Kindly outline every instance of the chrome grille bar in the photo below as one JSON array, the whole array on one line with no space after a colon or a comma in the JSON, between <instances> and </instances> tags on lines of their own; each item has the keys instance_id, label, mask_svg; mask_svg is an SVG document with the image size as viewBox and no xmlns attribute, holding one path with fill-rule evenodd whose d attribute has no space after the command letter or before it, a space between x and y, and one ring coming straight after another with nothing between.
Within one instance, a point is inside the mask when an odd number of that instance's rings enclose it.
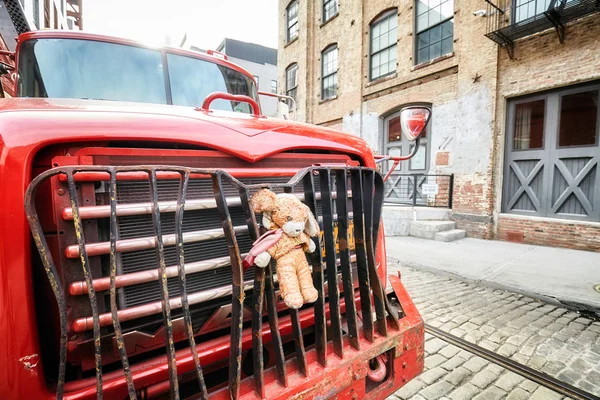
<instances>
[{"instance_id":1,"label":"chrome grille bar","mask_svg":"<svg viewBox=\"0 0 600 400\"><path fill-rule=\"evenodd\" d=\"M116 252L122 253L155 248L159 245L156 236L152 237L148 237L120 240L116 242ZM183 243L189 243L205 241L226 237L221 228L206 230L183 232ZM85 249L88 256L108 255L110 251L110 242L99 242L95 243L85 244ZM66 258L78 258L80 255L81 248L77 245L70 245L65 251ZM162 246L173 246L177 244L177 238L176 234L168 234L161 238ZM236 234L248 232L247 226L237 226L232 228Z\"/></svg>"},{"instance_id":2,"label":"chrome grille bar","mask_svg":"<svg viewBox=\"0 0 600 400\"><path fill-rule=\"evenodd\" d=\"M144 317L161 312L160 301L127 308L118 311L117 315L120 322L125 322ZM217 288L193 293L188 295L188 300L189 304L196 304L211 300L222 298L231 294L232 291L224 290L230 286L222 286ZM91 317L83 317L75 320L73 324L73 329L77 332L83 332L92 329L93 326ZM146 277L152 272L153 281L159 280L160 268L150 271L145 271L137 273L127 274L128 275L136 275ZM177 309L181 307L181 296L170 297L171 309ZM100 314L100 327L110 326L109 320L110 314ZM247 286L253 283L250 279L244 282L244 290L247 290ZM178 276L178 271L168 270L174 276ZM356 256L352 255L350 259L352 263L356 261ZM325 282L324 290L324 294L328 293L327 286ZM190 274L190 269L188 266L185 270L186 274ZM277 309L277 301L274 300L275 309ZM276 275L273 279L273 283L277 282ZM79 282L78 289L84 283ZM273 288L273 294L278 292ZM336 265L340 265L339 258ZM203 295L196 295L199 293L203 293ZM179 268L177 267L167 267L170 268ZM231 264L228 261L227 266ZM123 277L127 275L116 276Z\"/></svg>"},{"instance_id":3,"label":"chrome grille bar","mask_svg":"<svg viewBox=\"0 0 600 400\"><path fill-rule=\"evenodd\" d=\"M152 206L151 201L142 203L118 204L116 207L116 213L117 217L151 214ZM110 205L98 205L96 206L83 206L79 208L79 215L82 220L91 219L107 218L110 217ZM185 207L186 211L213 209L217 208L216 201L210 197L205 199L188 199L185 203ZM172 213L177 211L177 201L162 201L158 203L161 213ZM227 197L227 202L229 207L236 207L242 205L242 200L238 197ZM73 219L73 207L66 207L62 213L62 218L67 221ZM297 196L304 202L304 194L298 192ZM320 191L315 194L317 200L320 200L321 196ZM334 191L332 195L335 200L337 195ZM351 198L351 192L347 195Z\"/></svg>"}]
</instances>

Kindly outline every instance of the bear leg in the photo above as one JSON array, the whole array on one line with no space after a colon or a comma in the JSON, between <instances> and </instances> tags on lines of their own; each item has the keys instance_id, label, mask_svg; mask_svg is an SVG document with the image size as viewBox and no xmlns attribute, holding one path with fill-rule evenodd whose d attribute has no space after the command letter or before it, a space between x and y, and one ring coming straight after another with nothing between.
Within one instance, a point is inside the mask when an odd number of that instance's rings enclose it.
<instances>
[{"instance_id":1,"label":"bear leg","mask_svg":"<svg viewBox=\"0 0 600 400\"><path fill-rule=\"evenodd\" d=\"M304 304L304 300L300 290L296 273L296 268L288 264L280 264L278 260L276 269L279 285L281 295L285 303L289 308L298 309Z\"/></svg>"},{"instance_id":2,"label":"bear leg","mask_svg":"<svg viewBox=\"0 0 600 400\"><path fill-rule=\"evenodd\" d=\"M297 271L298 278L300 289L305 303L312 303L316 301L318 297L318 292L315 288L313 283L312 274L309 266L305 258L299 264Z\"/></svg>"}]
</instances>

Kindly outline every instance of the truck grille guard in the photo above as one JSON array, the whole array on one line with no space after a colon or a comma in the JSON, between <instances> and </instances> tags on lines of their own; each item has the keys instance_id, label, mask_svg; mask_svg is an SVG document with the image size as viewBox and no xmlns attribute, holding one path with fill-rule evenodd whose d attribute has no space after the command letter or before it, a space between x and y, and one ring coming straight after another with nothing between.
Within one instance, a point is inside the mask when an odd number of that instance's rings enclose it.
<instances>
[{"instance_id":1,"label":"truck grille guard","mask_svg":"<svg viewBox=\"0 0 600 400\"><path fill-rule=\"evenodd\" d=\"M239 190L239 202L235 201L236 206L242 206L246 219L246 228L253 241L261 234L249 201L250 191L262 188L279 189L292 194L296 187L303 192L304 201L316 216L317 198L321 200L324 244L317 236L317 249L324 245L325 255L318 251L306 255L313 270L313 280L319 296L313 305L316 361L326 368L330 350L340 359L344 359L344 338L357 352L363 342L373 343L376 338L386 338L390 328L396 331L415 327L398 320L407 309L420 320L399 281L391 280L395 290L397 285L409 304L392 304L385 293L383 284L377 272L376 253L384 191L384 180L376 170L362 167L334 166L318 166L301 169L286 183L244 184L223 170L167 166L70 166L53 168L37 176L28 187L25 200L25 209L34 242L58 306L60 321L60 348L56 395L57 399L63 399L67 358L68 323L65 291L40 222L35 203L37 189L50 178L57 176L67 182L71 208L67 211L73 222L77 240L76 253L86 281L79 290L88 293L92 313L97 397L102 399L103 383L100 330L102 322L89 262L90 248L85 241L82 217L85 207L79 204L77 192L78 174L103 174L108 182L110 235L109 250L110 277L107 285L110 296L110 317L130 398L136 398L135 382L126 351L117 300L117 256L119 245L117 211L128 207L117 203L117 176L146 174L150 189L149 203L155 236L151 247L156 248L157 272L161 290L161 308L166 337L166 355L171 398L179 398L179 383L171 311L176 308L181 308L201 398L209 398L195 339L190 311L190 296L186 287L186 267L183 246L185 236L182 227L190 178L210 178L214 195L213 207L217 208L228 247L233 279L232 287L224 295L231 294L231 323L228 396L234 399L240 397L242 358L243 304L248 281L244 282L242 259L236 237L236 228L232 223L227 196L222 189L225 181ZM263 354L263 312L265 300L271 339L275 349L275 376L281 385L287 386L286 360L279 329L274 267L273 263L264 269L256 268L253 282L251 318L253 367L253 389L256 396L265 397ZM162 176L179 177L178 201L168 205L169 210L175 212L175 234L168 238L161 233L161 204L158 197L157 180ZM304 377L308 377L307 354L304 344L299 310L289 310L295 347L295 365ZM347 235L354 233L356 268L359 284L359 296L355 293L353 273ZM167 266L165 260L165 243L176 246L178 261L176 269ZM167 278L175 276L179 278L180 298L169 298ZM337 238L334 227L334 203L337 214ZM343 331L342 312L344 308L347 333ZM348 232L349 216L353 219L353 232ZM314 189L317 179L320 184L320 194ZM328 346L328 328L333 346ZM327 316L332 324L328 327Z\"/></svg>"}]
</instances>

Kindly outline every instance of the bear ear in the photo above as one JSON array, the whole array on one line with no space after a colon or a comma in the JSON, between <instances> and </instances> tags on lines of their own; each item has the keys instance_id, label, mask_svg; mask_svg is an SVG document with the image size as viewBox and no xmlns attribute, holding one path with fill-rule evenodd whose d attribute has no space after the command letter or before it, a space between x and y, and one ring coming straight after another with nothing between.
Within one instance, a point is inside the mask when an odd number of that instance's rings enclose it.
<instances>
[{"instance_id":1,"label":"bear ear","mask_svg":"<svg viewBox=\"0 0 600 400\"><path fill-rule=\"evenodd\" d=\"M253 195L251 201L255 213L271 212L277 208L277 198L275 194L271 190L267 189L263 189Z\"/></svg>"},{"instance_id":2,"label":"bear ear","mask_svg":"<svg viewBox=\"0 0 600 400\"><path fill-rule=\"evenodd\" d=\"M313 237L317 235L319 233L320 229L319 225L313 214L308 206L304 205L306 208L308 212L308 217L305 226L305 232L308 236Z\"/></svg>"}]
</instances>

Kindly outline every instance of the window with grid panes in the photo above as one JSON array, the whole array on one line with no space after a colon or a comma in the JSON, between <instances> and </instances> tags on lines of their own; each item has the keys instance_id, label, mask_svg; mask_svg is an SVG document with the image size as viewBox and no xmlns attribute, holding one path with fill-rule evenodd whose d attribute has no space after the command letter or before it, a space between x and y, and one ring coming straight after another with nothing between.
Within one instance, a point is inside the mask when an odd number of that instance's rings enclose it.
<instances>
[{"instance_id":1,"label":"window with grid panes","mask_svg":"<svg viewBox=\"0 0 600 400\"><path fill-rule=\"evenodd\" d=\"M548 8L552 0L515 0L514 4L515 10L513 15L514 23L522 22L541 14L548 9Z\"/></svg>"},{"instance_id":2,"label":"window with grid panes","mask_svg":"<svg viewBox=\"0 0 600 400\"><path fill-rule=\"evenodd\" d=\"M323 0L323 23L327 22L330 19L338 13L338 0Z\"/></svg>"},{"instance_id":3,"label":"window with grid panes","mask_svg":"<svg viewBox=\"0 0 600 400\"><path fill-rule=\"evenodd\" d=\"M286 95L291 97L296 101L297 88L298 68L298 64L291 64L286 70Z\"/></svg>"},{"instance_id":4,"label":"window with grid panes","mask_svg":"<svg viewBox=\"0 0 600 400\"><path fill-rule=\"evenodd\" d=\"M371 23L370 36L370 80L374 80L381 77L394 73L396 70L397 56L397 10L395 9L384 14L375 21Z\"/></svg>"},{"instance_id":5,"label":"window with grid panes","mask_svg":"<svg viewBox=\"0 0 600 400\"><path fill-rule=\"evenodd\" d=\"M272 93L276 94L277 92L277 81L275 80L271 80L271 93Z\"/></svg>"},{"instance_id":6,"label":"window with grid panes","mask_svg":"<svg viewBox=\"0 0 600 400\"><path fill-rule=\"evenodd\" d=\"M298 1L294 0L288 5L286 14L287 16L287 42L290 42L298 37Z\"/></svg>"},{"instance_id":7,"label":"window with grid panes","mask_svg":"<svg viewBox=\"0 0 600 400\"><path fill-rule=\"evenodd\" d=\"M322 92L321 99L327 99L337 96L337 80L338 58L338 50L337 45L332 45L322 52L321 62L322 66Z\"/></svg>"},{"instance_id":8,"label":"window with grid panes","mask_svg":"<svg viewBox=\"0 0 600 400\"><path fill-rule=\"evenodd\" d=\"M416 64L420 64L437 58L453 52L453 39L454 23L453 19L454 11L453 0L417 0L416 5Z\"/></svg>"}]
</instances>

